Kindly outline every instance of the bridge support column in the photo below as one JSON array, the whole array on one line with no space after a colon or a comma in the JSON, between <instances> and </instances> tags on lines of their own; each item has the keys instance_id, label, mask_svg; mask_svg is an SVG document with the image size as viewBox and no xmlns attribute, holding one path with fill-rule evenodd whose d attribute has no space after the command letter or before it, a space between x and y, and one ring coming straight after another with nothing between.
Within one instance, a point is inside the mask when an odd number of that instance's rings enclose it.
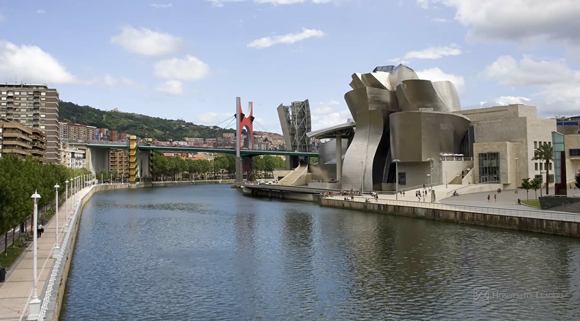
<instances>
[{"instance_id":1,"label":"bridge support column","mask_svg":"<svg viewBox=\"0 0 580 321\"><path fill-rule=\"evenodd\" d=\"M340 134L337 134L336 137L336 177L337 181L341 182L342 178L342 138Z\"/></svg>"},{"instance_id":2,"label":"bridge support column","mask_svg":"<svg viewBox=\"0 0 580 321\"><path fill-rule=\"evenodd\" d=\"M129 139L130 140L129 147L129 182L130 184L134 184L136 183L137 171L137 140L136 136L132 135Z\"/></svg>"}]
</instances>

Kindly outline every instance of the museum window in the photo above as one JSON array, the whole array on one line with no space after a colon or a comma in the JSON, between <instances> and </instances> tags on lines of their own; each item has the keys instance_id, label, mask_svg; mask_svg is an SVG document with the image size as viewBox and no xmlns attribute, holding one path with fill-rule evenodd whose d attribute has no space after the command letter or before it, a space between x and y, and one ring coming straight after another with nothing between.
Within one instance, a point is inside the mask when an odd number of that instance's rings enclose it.
<instances>
[{"instance_id":1,"label":"museum window","mask_svg":"<svg viewBox=\"0 0 580 321\"><path fill-rule=\"evenodd\" d=\"M543 169L543 163L540 163L540 171L544 170Z\"/></svg>"},{"instance_id":2,"label":"museum window","mask_svg":"<svg viewBox=\"0 0 580 321\"><path fill-rule=\"evenodd\" d=\"M580 156L580 149L569 149L569 156L572 157L576 157Z\"/></svg>"},{"instance_id":3,"label":"museum window","mask_svg":"<svg viewBox=\"0 0 580 321\"><path fill-rule=\"evenodd\" d=\"M499 153L479 153L479 183L500 183L500 168Z\"/></svg>"},{"instance_id":4,"label":"museum window","mask_svg":"<svg viewBox=\"0 0 580 321\"><path fill-rule=\"evenodd\" d=\"M534 148L536 149L538 145L538 142L536 141L534 141Z\"/></svg>"},{"instance_id":5,"label":"museum window","mask_svg":"<svg viewBox=\"0 0 580 321\"><path fill-rule=\"evenodd\" d=\"M535 170L538 171L538 163L535 163Z\"/></svg>"},{"instance_id":6,"label":"museum window","mask_svg":"<svg viewBox=\"0 0 580 321\"><path fill-rule=\"evenodd\" d=\"M552 163L549 163L549 170L552 170Z\"/></svg>"},{"instance_id":7,"label":"museum window","mask_svg":"<svg viewBox=\"0 0 580 321\"><path fill-rule=\"evenodd\" d=\"M398 183L400 185L406 185L406 172L399 172Z\"/></svg>"}]
</instances>

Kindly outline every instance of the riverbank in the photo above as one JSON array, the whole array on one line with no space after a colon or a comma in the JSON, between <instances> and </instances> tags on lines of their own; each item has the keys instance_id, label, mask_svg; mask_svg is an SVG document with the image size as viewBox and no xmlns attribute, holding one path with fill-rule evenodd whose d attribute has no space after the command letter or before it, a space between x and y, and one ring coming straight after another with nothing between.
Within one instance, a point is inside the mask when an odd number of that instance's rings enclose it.
<instances>
[{"instance_id":1,"label":"riverbank","mask_svg":"<svg viewBox=\"0 0 580 321\"><path fill-rule=\"evenodd\" d=\"M528 210L520 210L463 206L416 202L396 201L380 202L372 201L368 202L361 197L357 197L353 200L346 200L334 198L320 198L319 206L356 210L383 214L387 214L433 220L492 227L573 237L580 237L580 215L554 212L547 212Z\"/></svg>"}]
</instances>

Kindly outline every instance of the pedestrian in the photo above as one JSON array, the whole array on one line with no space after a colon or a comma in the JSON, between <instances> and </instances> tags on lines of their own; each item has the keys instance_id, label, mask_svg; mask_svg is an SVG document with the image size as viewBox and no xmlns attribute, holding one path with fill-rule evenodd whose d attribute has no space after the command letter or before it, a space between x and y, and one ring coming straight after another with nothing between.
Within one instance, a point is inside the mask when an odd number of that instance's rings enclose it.
<instances>
[{"instance_id":1,"label":"pedestrian","mask_svg":"<svg viewBox=\"0 0 580 321\"><path fill-rule=\"evenodd\" d=\"M487 199L489 203L490 201L490 194L488 194Z\"/></svg>"},{"instance_id":2,"label":"pedestrian","mask_svg":"<svg viewBox=\"0 0 580 321\"><path fill-rule=\"evenodd\" d=\"M37 229L37 234L38 238L40 238L42 234L43 230L43 228L41 224L39 222Z\"/></svg>"},{"instance_id":3,"label":"pedestrian","mask_svg":"<svg viewBox=\"0 0 580 321\"><path fill-rule=\"evenodd\" d=\"M494 201L497 202L497 194L494 194Z\"/></svg>"}]
</instances>

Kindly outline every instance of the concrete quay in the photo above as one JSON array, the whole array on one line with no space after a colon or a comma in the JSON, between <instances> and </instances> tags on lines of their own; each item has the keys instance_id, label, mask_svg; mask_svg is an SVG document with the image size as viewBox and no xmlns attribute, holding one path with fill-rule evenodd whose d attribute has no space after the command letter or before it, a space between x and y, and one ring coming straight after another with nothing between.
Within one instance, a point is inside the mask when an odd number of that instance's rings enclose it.
<instances>
[{"instance_id":1,"label":"concrete quay","mask_svg":"<svg viewBox=\"0 0 580 321\"><path fill-rule=\"evenodd\" d=\"M509 207L487 207L436 203L388 200L383 199L375 200L371 198L358 196L345 201L345 196L320 198L320 206L357 210L384 214L388 214L459 223L501 228L574 237L580 237L580 215L562 212L531 210L526 208L516 209Z\"/></svg>"}]
</instances>

